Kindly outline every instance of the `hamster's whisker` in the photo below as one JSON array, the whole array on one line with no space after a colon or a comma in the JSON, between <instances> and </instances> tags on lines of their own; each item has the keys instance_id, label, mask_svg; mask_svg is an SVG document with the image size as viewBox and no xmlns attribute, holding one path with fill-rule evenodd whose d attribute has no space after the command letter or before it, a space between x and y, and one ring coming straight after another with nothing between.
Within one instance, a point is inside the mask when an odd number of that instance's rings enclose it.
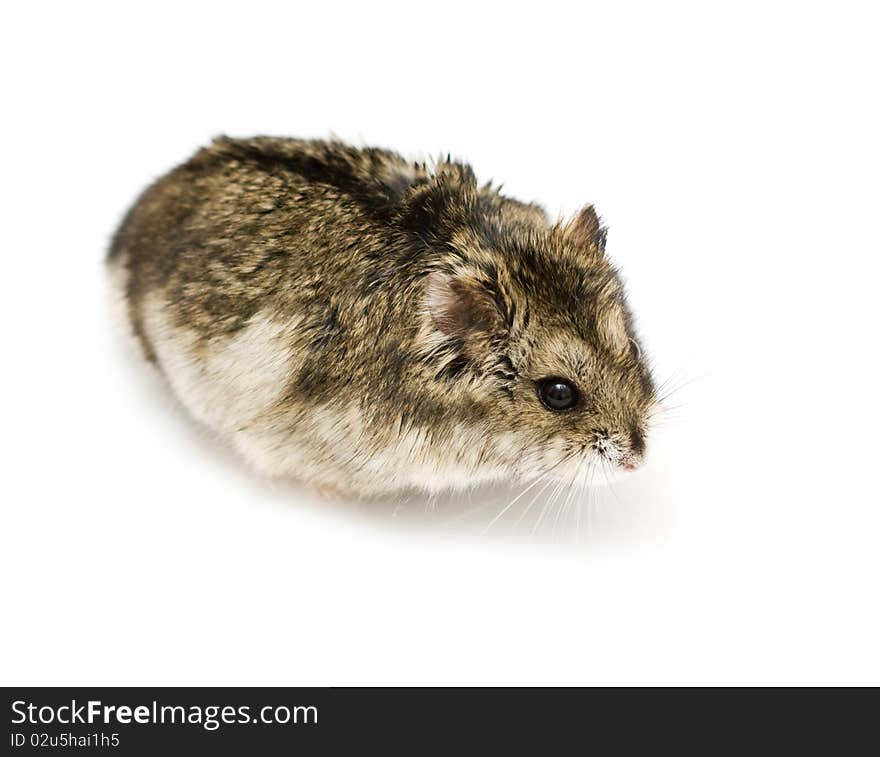
<instances>
[{"instance_id":1,"label":"hamster's whisker","mask_svg":"<svg viewBox=\"0 0 880 757\"><path fill-rule=\"evenodd\" d=\"M577 450L571 450L549 468L534 482L522 492L503 510L497 515L495 521L499 518L520 498L537 482L547 478L558 468L573 459L577 453ZM532 498L514 525L515 529L528 513L533 505L542 497L551 484L556 483L556 487L551 492L547 502L552 501L556 494L556 491L565 484L565 479L560 479L557 483L551 477ZM539 523L543 515L543 509L538 521ZM493 524L490 523L486 530ZM546 509L546 502L544 506Z\"/></svg>"},{"instance_id":2,"label":"hamster's whisker","mask_svg":"<svg viewBox=\"0 0 880 757\"><path fill-rule=\"evenodd\" d=\"M595 463L595 458L591 457L585 464L583 469L581 487L575 503L575 543L580 544L581 525L583 510L585 504L589 504L590 493Z\"/></svg>"},{"instance_id":3,"label":"hamster's whisker","mask_svg":"<svg viewBox=\"0 0 880 757\"><path fill-rule=\"evenodd\" d=\"M549 487L554 484L558 485L560 483L551 478L544 483L544 484L532 498L515 523L513 528L517 528L522 521L526 516L536 501L544 495Z\"/></svg>"},{"instance_id":4,"label":"hamster's whisker","mask_svg":"<svg viewBox=\"0 0 880 757\"><path fill-rule=\"evenodd\" d=\"M430 493L426 499L425 504L425 513L432 513L436 512L437 498L437 493Z\"/></svg>"},{"instance_id":5,"label":"hamster's whisker","mask_svg":"<svg viewBox=\"0 0 880 757\"><path fill-rule=\"evenodd\" d=\"M608 487L618 504L622 506L622 502L613 484L613 476L608 473L613 473L607 460L603 460L602 470Z\"/></svg>"},{"instance_id":6,"label":"hamster's whisker","mask_svg":"<svg viewBox=\"0 0 880 757\"><path fill-rule=\"evenodd\" d=\"M581 519L585 521L587 539L592 531L591 487L596 461L593 456L585 467L585 486L583 490L583 495L578 503L578 529L576 535L577 540L580 541L581 527ZM585 510L585 518L582 516Z\"/></svg>"},{"instance_id":7,"label":"hamster's whisker","mask_svg":"<svg viewBox=\"0 0 880 757\"><path fill-rule=\"evenodd\" d=\"M531 532L532 534L536 533L548 510L552 505L558 495L560 485L551 493L551 497L543 503L541 510L537 519L533 525Z\"/></svg>"},{"instance_id":8,"label":"hamster's whisker","mask_svg":"<svg viewBox=\"0 0 880 757\"><path fill-rule=\"evenodd\" d=\"M693 383L693 379L686 382L672 387L656 398L656 403L662 407L665 402L677 394L683 389Z\"/></svg>"},{"instance_id":9,"label":"hamster's whisker","mask_svg":"<svg viewBox=\"0 0 880 757\"><path fill-rule=\"evenodd\" d=\"M652 417L652 421L656 417L665 418L669 417L673 413L682 409L684 406L683 404L671 405L667 405L665 404L660 406L662 411L660 415Z\"/></svg>"},{"instance_id":10,"label":"hamster's whisker","mask_svg":"<svg viewBox=\"0 0 880 757\"><path fill-rule=\"evenodd\" d=\"M474 514L485 509L491 505L491 501L485 501L477 506L469 509L464 512L454 515L441 523L444 526L448 526L461 521Z\"/></svg>"},{"instance_id":11,"label":"hamster's whisker","mask_svg":"<svg viewBox=\"0 0 880 757\"><path fill-rule=\"evenodd\" d=\"M657 385L655 392L658 396L671 385L675 382L682 378L686 371L686 364L681 364L669 374L666 379Z\"/></svg>"},{"instance_id":12,"label":"hamster's whisker","mask_svg":"<svg viewBox=\"0 0 880 757\"><path fill-rule=\"evenodd\" d=\"M664 402L684 389L694 384L705 377L701 376L692 376L689 378L684 378L684 380L677 380L677 383L672 384L672 377L658 387L655 392L657 398L655 402L662 407Z\"/></svg>"},{"instance_id":13,"label":"hamster's whisker","mask_svg":"<svg viewBox=\"0 0 880 757\"><path fill-rule=\"evenodd\" d=\"M546 514L552 509L554 504L560 496L567 484L566 479L560 479L556 484L550 495L545 501L541 512L532 529L532 533L536 532L540 524L543 520Z\"/></svg>"},{"instance_id":14,"label":"hamster's whisker","mask_svg":"<svg viewBox=\"0 0 880 757\"><path fill-rule=\"evenodd\" d=\"M499 519L518 501L535 486L550 475L556 467L566 459L564 458L545 471L527 485L525 489L521 492L494 517L485 528L482 533L486 534Z\"/></svg>"},{"instance_id":15,"label":"hamster's whisker","mask_svg":"<svg viewBox=\"0 0 880 757\"><path fill-rule=\"evenodd\" d=\"M561 514L563 523L567 521L573 507L575 507L583 490L584 483L589 467L589 462L587 462L571 481L568 494L560 511L557 515L557 524ZM554 533L556 530L556 524L554 524Z\"/></svg>"},{"instance_id":16,"label":"hamster's whisker","mask_svg":"<svg viewBox=\"0 0 880 757\"><path fill-rule=\"evenodd\" d=\"M570 483L564 479L560 479L556 486L552 491L550 496L545 502L540 513L538 518L532 528L532 534L536 533L540 525L543 521L545 517L553 508L555 504L564 492L566 486Z\"/></svg>"},{"instance_id":17,"label":"hamster's whisker","mask_svg":"<svg viewBox=\"0 0 880 757\"><path fill-rule=\"evenodd\" d=\"M595 468L595 459L593 456L584 467L579 495L575 504L576 510L576 522L575 539L576 543L580 543L581 521L582 510L586 504L588 512L588 527L591 523L590 510L591 486L593 475Z\"/></svg>"},{"instance_id":18,"label":"hamster's whisker","mask_svg":"<svg viewBox=\"0 0 880 757\"><path fill-rule=\"evenodd\" d=\"M559 479L551 490L549 495L542 503L538 516L533 525L531 531L532 534L536 533L540 524L543 520L547 511L555 501L565 484L564 479Z\"/></svg>"},{"instance_id":19,"label":"hamster's whisker","mask_svg":"<svg viewBox=\"0 0 880 757\"><path fill-rule=\"evenodd\" d=\"M567 511L569 503L575 490L574 485L574 481L570 481L567 486L567 491L565 497L561 499L560 504L556 511L556 515L554 519L553 531L554 535L557 531L558 525L560 521L560 517Z\"/></svg>"},{"instance_id":20,"label":"hamster's whisker","mask_svg":"<svg viewBox=\"0 0 880 757\"><path fill-rule=\"evenodd\" d=\"M592 455L586 459L582 468L577 475L575 481L581 483L578 487L578 493L573 500L572 505L574 509L575 521L575 541L579 541L579 535L581 526L582 504L584 490L589 477L589 472L593 463ZM591 446L590 444L584 444L580 449L581 454L585 453Z\"/></svg>"}]
</instances>

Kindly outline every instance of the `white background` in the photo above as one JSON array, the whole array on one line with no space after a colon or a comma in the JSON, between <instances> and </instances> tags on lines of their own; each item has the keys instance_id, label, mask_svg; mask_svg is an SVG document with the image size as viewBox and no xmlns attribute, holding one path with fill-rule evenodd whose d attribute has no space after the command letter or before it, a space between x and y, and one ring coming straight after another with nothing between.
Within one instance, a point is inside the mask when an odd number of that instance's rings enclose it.
<instances>
[{"instance_id":1,"label":"white background","mask_svg":"<svg viewBox=\"0 0 880 757\"><path fill-rule=\"evenodd\" d=\"M3 428L0 683L16 684L880 684L877 356L878 191L878 24L867 3L664 3L390 4L248 3L6 5L2 13L2 222ZM540 201L555 215L593 201L610 226L608 253L622 267L658 379L679 387L643 472L580 499L581 521L552 509L535 522L547 500L526 495L486 530L519 488L377 507L324 503L294 485L262 481L182 416L156 377L117 341L105 306L102 258L119 217L144 185L219 133L337 136L422 157L452 152L520 198Z\"/></svg>"}]
</instances>

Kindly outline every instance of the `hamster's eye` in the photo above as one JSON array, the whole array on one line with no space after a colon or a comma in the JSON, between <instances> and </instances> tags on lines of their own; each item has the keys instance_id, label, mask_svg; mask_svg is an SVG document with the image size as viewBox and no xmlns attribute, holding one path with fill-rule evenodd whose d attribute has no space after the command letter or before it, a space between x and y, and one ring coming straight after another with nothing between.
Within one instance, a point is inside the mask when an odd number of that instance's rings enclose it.
<instances>
[{"instance_id":1,"label":"hamster's eye","mask_svg":"<svg viewBox=\"0 0 880 757\"><path fill-rule=\"evenodd\" d=\"M573 409L577 403L579 395L578 391L574 384L565 379L557 377L549 377L539 381L537 387L539 399L547 409L557 412L564 412Z\"/></svg>"}]
</instances>

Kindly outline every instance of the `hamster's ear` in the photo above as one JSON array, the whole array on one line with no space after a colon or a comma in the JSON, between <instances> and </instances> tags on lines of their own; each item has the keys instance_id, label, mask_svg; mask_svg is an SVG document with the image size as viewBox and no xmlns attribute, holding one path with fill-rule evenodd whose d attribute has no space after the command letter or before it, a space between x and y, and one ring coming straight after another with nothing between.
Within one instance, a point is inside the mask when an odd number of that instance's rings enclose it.
<instances>
[{"instance_id":1,"label":"hamster's ear","mask_svg":"<svg viewBox=\"0 0 880 757\"><path fill-rule=\"evenodd\" d=\"M581 250L588 250L600 254L604 253L607 230L602 224L592 205L587 205L577 213L573 219L565 226L565 237Z\"/></svg>"},{"instance_id":2,"label":"hamster's ear","mask_svg":"<svg viewBox=\"0 0 880 757\"><path fill-rule=\"evenodd\" d=\"M435 270L426 277L424 294L425 308L434 327L445 336L462 340L465 344L489 339L502 333L504 324L502 316L490 291L477 279L462 273L452 274Z\"/></svg>"},{"instance_id":3,"label":"hamster's ear","mask_svg":"<svg viewBox=\"0 0 880 757\"><path fill-rule=\"evenodd\" d=\"M623 305L618 301L612 301L604 306L597 322L600 340L613 352L622 355L629 354L632 348L627 325L628 318Z\"/></svg>"}]
</instances>

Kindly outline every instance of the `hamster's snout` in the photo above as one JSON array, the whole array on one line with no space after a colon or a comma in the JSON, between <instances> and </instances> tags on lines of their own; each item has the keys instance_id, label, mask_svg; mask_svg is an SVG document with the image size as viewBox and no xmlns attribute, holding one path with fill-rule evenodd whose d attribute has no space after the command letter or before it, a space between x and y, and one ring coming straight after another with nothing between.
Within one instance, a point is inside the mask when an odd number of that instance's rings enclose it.
<instances>
[{"instance_id":1,"label":"hamster's snout","mask_svg":"<svg viewBox=\"0 0 880 757\"><path fill-rule=\"evenodd\" d=\"M627 439L608 435L607 433L599 432L594 443L594 449L606 460L623 471L632 472L638 469L644 461L645 449L644 435L640 432L634 430Z\"/></svg>"},{"instance_id":2,"label":"hamster's snout","mask_svg":"<svg viewBox=\"0 0 880 757\"><path fill-rule=\"evenodd\" d=\"M645 443L644 434L637 430L633 430L630 435L629 444L629 449L624 451L620 457L619 464L622 469L628 472L636 471L642 464L644 459L645 449Z\"/></svg>"},{"instance_id":3,"label":"hamster's snout","mask_svg":"<svg viewBox=\"0 0 880 757\"><path fill-rule=\"evenodd\" d=\"M632 451L625 451L621 453L616 461L617 466L622 470L626 472L632 472L638 469L642 465L644 458L643 454Z\"/></svg>"}]
</instances>

